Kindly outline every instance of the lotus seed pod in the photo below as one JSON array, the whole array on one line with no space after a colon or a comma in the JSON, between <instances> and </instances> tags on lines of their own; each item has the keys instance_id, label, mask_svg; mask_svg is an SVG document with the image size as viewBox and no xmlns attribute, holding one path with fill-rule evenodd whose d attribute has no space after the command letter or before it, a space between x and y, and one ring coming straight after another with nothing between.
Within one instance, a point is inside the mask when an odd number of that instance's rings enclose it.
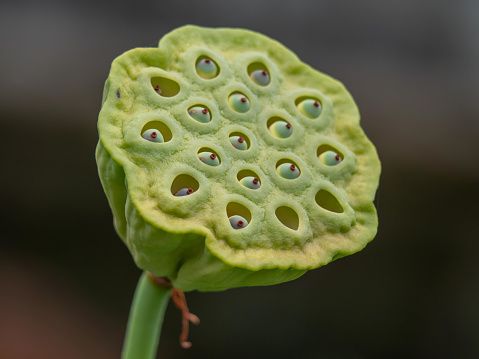
<instances>
[{"instance_id":1,"label":"lotus seed pod","mask_svg":"<svg viewBox=\"0 0 479 359\"><path fill-rule=\"evenodd\" d=\"M199 122L203 123L207 123L211 121L211 115L208 109L204 107L198 106L196 106L191 108L188 112L188 113L191 117Z\"/></svg>"},{"instance_id":2,"label":"lotus seed pod","mask_svg":"<svg viewBox=\"0 0 479 359\"><path fill-rule=\"evenodd\" d=\"M250 103L247 97L244 95L240 93L237 93L230 95L228 101L232 109L238 112L243 113L247 112L250 108Z\"/></svg>"},{"instance_id":3,"label":"lotus seed pod","mask_svg":"<svg viewBox=\"0 0 479 359\"><path fill-rule=\"evenodd\" d=\"M256 70L252 72L250 76L253 81L257 84L261 86L265 86L269 84L270 82L270 78L268 72L265 70Z\"/></svg>"},{"instance_id":4,"label":"lotus seed pod","mask_svg":"<svg viewBox=\"0 0 479 359\"><path fill-rule=\"evenodd\" d=\"M312 118L317 118L321 114L322 108L321 103L317 100L311 99L307 99L302 101L298 104L298 108L301 113L306 116Z\"/></svg>"},{"instance_id":5,"label":"lotus seed pod","mask_svg":"<svg viewBox=\"0 0 479 359\"><path fill-rule=\"evenodd\" d=\"M217 76L218 72L218 68L214 61L208 58L202 58L196 65L196 69L199 76L205 79L211 79Z\"/></svg>"},{"instance_id":6,"label":"lotus seed pod","mask_svg":"<svg viewBox=\"0 0 479 359\"><path fill-rule=\"evenodd\" d=\"M375 149L360 127L358 108L343 84L301 62L296 55L276 41L255 32L239 29L214 29L186 25L162 37L158 48L140 48L129 51L114 60L105 87L103 103L98 122L99 138L96 155L100 178L114 216L114 226L131 253L138 267L159 277L167 277L175 288L185 291L218 291L235 287L277 284L298 278L307 271L361 250L375 236L377 229L377 214L373 203L379 179L380 163ZM287 137L279 139L273 133L285 136L275 125L270 133L268 119L276 117L290 120L294 131ZM165 142L155 147L141 137L146 127L160 130ZM207 107L212 113L211 121L203 124L188 112L197 107ZM321 156L324 148L336 148L341 155L341 166L328 166L327 154ZM269 84L263 87L251 77L252 70L268 69ZM247 177L261 178L261 188L252 190L253 179L236 177L243 170ZM239 137L242 132L248 139L248 151L239 150ZM245 226L236 230L230 220L242 216ZM161 86L162 95L158 96L152 84ZM194 194L181 196L189 188L194 189Z\"/></svg>"},{"instance_id":7,"label":"lotus seed pod","mask_svg":"<svg viewBox=\"0 0 479 359\"><path fill-rule=\"evenodd\" d=\"M150 129L143 132L142 137L147 140L153 142L159 143L163 143L164 141L163 137L161 133L161 132L156 129Z\"/></svg>"},{"instance_id":8,"label":"lotus seed pod","mask_svg":"<svg viewBox=\"0 0 479 359\"><path fill-rule=\"evenodd\" d=\"M248 221L242 217L238 215L234 215L234 216L229 217L230 225L231 223L232 228L236 229L240 229L244 228L248 225Z\"/></svg>"},{"instance_id":9,"label":"lotus seed pod","mask_svg":"<svg viewBox=\"0 0 479 359\"><path fill-rule=\"evenodd\" d=\"M191 194L195 191L193 189L189 188L182 188L182 189L178 191L173 195L176 196L186 196Z\"/></svg>"},{"instance_id":10,"label":"lotus seed pod","mask_svg":"<svg viewBox=\"0 0 479 359\"><path fill-rule=\"evenodd\" d=\"M275 121L269 128L270 132L276 137L281 138L287 138L291 136L292 132L292 126L288 123L285 121Z\"/></svg>"},{"instance_id":11,"label":"lotus seed pod","mask_svg":"<svg viewBox=\"0 0 479 359\"><path fill-rule=\"evenodd\" d=\"M247 144L244 138L240 136L231 136L230 138L230 142L234 148L238 149L239 150L247 150Z\"/></svg>"},{"instance_id":12,"label":"lotus seed pod","mask_svg":"<svg viewBox=\"0 0 479 359\"><path fill-rule=\"evenodd\" d=\"M251 189L256 189L260 188L261 185L259 179L255 177L247 176L249 177L245 177L240 180L240 183L244 186Z\"/></svg>"},{"instance_id":13,"label":"lotus seed pod","mask_svg":"<svg viewBox=\"0 0 479 359\"><path fill-rule=\"evenodd\" d=\"M300 172L297 166L291 163L284 163L277 167L277 173L282 177L288 179L295 179L299 177L300 173Z\"/></svg>"},{"instance_id":14,"label":"lotus seed pod","mask_svg":"<svg viewBox=\"0 0 479 359\"><path fill-rule=\"evenodd\" d=\"M341 163L342 159L340 155L337 153L333 151L325 151L319 156L319 160L324 164L328 166L334 166L340 163Z\"/></svg>"},{"instance_id":15,"label":"lotus seed pod","mask_svg":"<svg viewBox=\"0 0 479 359\"><path fill-rule=\"evenodd\" d=\"M219 160L216 154L211 152L202 152L198 154L198 159L199 157L200 161L208 165L213 166L219 166Z\"/></svg>"}]
</instances>

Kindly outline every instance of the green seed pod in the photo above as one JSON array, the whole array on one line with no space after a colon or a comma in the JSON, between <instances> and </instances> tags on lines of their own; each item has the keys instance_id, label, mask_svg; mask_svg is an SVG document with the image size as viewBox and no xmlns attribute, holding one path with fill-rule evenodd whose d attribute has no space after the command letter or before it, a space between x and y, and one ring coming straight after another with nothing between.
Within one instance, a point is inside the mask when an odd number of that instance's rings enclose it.
<instances>
[{"instance_id":1,"label":"green seed pod","mask_svg":"<svg viewBox=\"0 0 479 359\"><path fill-rule=\"evenodd\" d=\"M205 79L211 79L217 76L218 72L218 68L214 61L208 58L202 58L196 65L196 70L199 76Z\"/></svg>"},{"instance_id":2,"label":"green seed pod","mask_svg":"<svg viewBox=\"0 0 479 359\"><path fill-rule=\"evenodd\" d=\"M285 121L275 121L269 128L270 132L276 137L281 138L287 138L291 136L292 132L292 126L288 123Z\"/></svg>"},{"instance_id":3,"label":"green seed pod","mask_svg":"<svg viewBox=\"0 0 479 359\"><path fill-rule=\"evenodd\" d=\"M198 154L198 159L199 157L200 161L208 165L213 166L219 166L219 160L216 154L211 152L202 152Z\"/></svg>"},{"instance_id":4,"label":"green seed pod","mask_svg":"<svg viewBox=\"0 0 479 359\"><path fill-rule=\"evenodd\" d=\"M143 132L142 137L146 140L153 142L159 143L163 143L164 141L163 137L161 133L161 132L156 129L150 129Z\"/></svg>"},{"instance_id":5,"label":"green seed pod","mask_svg":"<svg viewBox=\"0 0 479 359\"><path fill-rule=\"evenodd\" d=\"M100 178L113 213L116 231L130 250L137 266L159 277L167 277L175 288L186 291L219 291L234 287L276 284L298 278L307 271L361 250L377 233L377 215L373 202L379 179L380 163L375 149L360 127L358 110L350 94L341 83L301 62L296 55L276 41L252 31L237 29L212 29L186 25L162 37L158 48L140 48L129 51L115 59L105 86L103 105L98 120L99 140L96 155ZM277 117L291 120L295 131L279 141L269 129L268 120ZM189 110L206 104L214 112L211 121L200 126L193 121ZM342 163L338 166L325 166L320 154L334 147L341 151ZM142 138L145 128L161 130L164 143L157 146ZM248 135L249 150L234 149L230 134ZM268 68L270 83L261 87L251 76L252 71ZM242 170L250 177L256 172L261 179L261 187L251 191L249 179L236 177ZM240 216L246 225L236 230L230 219ZM194 189L194 194L182 196L190 188ZM210 159L211 154L217 154L221 161ZM204 57L215 60L208 65ZM158 84L161 95L154 89Z\"/></svg>"},{"instance_id":6,"label":"green seed pod","mask_svg":"<svg viewBox=\"0 0 479 359\"><path fill-rule=\"evenodd\" d=\"M230 142L234 148L235 148L242 151L247 149L247 144L244 138L240 136L231 136L230 138Z\"/></svg>"},{"instance_id":7,"label":"green seed pod","mask_svg":"<svg viewBox=\"0 0 479 359\"><path fill-rule=\"evenodd\" d=\"M256 189L260 188L261 185L259 179L255 177L249 176L242 178L240 181L241 184L246 187L252 189Z\"/></svg>"},{"instance_id":8,"label":"green seed pod","mask_svg":"<svg viewBox=\"0 0 479 359\"><path fill-rule=\"evenodd\" d=\"M207 123L211 121L211 115L208 109L204 107L198 106L196 106L189 109L188 113L191 117L199 122L203 123Z\"/></svg>"},{"instance_id":9,"label":"green seed pod","mask_svg":"<svg viewBox=\"0 0 479 359\"><path fill-rule=\"evenodd\" d=\"M334 166L340 163L341 163L342 159L340 155L337 153L333 151L325 151L319 156L319 160L324 164L328 166Z\"/></svg>"},{"instance_id":10,"label":"green seed pod","mask_svg":"<svg viewBox=\"0 0 479 359\"><path fill-rule=\"evenodd\" d=\"M228 102L232 109L238 112L243 113L247 112L250 108L251 106L249 101L247 97L244 95L240 93L236 93L229 96Z\"/></svg>"},{"instance_id":11,"label":"green seed pod","mask_svg":"<svg viewBox=\"0 0 479 359\"><path fill-rule=\"evenodd\" d=\"M322 108L321 103L317 100L311 99L307 99L302 101L298 104L298 108L301 113L306 116L310 118L317 118L321 114Z\"/></svg>"}]
</instances>

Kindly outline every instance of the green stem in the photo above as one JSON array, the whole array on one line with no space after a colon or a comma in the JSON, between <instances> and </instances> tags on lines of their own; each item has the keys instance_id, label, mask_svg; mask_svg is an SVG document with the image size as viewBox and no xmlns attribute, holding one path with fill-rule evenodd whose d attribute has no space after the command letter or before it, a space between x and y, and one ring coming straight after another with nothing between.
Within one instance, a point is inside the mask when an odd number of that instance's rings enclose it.
<instances>
[{"instance_id":1,"label":"green stem","mask_svg":"<svg viewBox=\"0 0 479 359\"><path fill-rule=\"evenodd\" d=\"M134 296L130 312L122 354L122 359L154 359L156 356L164 314L170 298L170 288L161 288L153 282L145 271L140 278Z\"/></svg>"}]
</instances>

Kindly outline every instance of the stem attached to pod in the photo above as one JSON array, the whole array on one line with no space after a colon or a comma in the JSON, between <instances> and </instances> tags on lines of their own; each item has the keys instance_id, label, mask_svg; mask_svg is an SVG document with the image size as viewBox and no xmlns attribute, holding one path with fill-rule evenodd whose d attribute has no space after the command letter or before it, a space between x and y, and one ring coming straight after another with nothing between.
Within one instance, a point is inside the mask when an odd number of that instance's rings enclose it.
<instances>
[{"instance_id":1,"label":"stem attached to pod","mask_svg":"<svg viewBox=\"0 0 479 359\"><path fill-rule=\"evenodd\" d=\"M135 293L130 311L122 354L122 359L152 359L156 358L160 334L164 316L171 294L171 287L164 286L160 286L153 281L145 270L140 278Z\"/></svg>"}]
</instances>

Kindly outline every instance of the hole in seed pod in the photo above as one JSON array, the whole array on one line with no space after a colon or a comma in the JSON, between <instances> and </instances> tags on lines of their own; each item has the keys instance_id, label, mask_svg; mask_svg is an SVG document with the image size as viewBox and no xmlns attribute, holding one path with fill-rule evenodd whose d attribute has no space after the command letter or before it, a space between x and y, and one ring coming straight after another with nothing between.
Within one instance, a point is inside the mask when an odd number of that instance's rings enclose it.
<instances>
[{"instance_id":1,"label":"hole in seed pod","mask_svg":"<svg viewBox=\"0 0 479 359\"><path fill-rule=\"evenodd\" d=\"M143 138L152 142L158 142L158 143L171 141L172 137L172 133L170 129L163 122L159 121L151 121L144 125L141 131L141 135Z\"/></svg>"},{"instance_id":2,"label":"hole in seed pod","mask_svg":"<svg viewBox=\"0 0 479 359\"><path fill-rule=\"evenodd\" d=\"M282 206L277 208L275 212L276 216L281 223L287 227L291 229L296 231L299 227L299 218L297 214L292 208L284 206Z\"/></svg>"},{"instance_id":3,"label":"hole in seed pod","mask_svg":"<svg viewBox=\"0 0 479 359\"><path fill-rule=\"evenodd\" d=\"M171 193L175 196L183 196L191 194L195 192L199 189L199 185L198 181L189 175L185 174L181 174L176 177L173 181L171 187Z\"/></svg>"},{"instance_id":4,"label":"hole in seed pod","mask_svg":"<svg viewBox=\"0 0 479 359\"><path fill-rule=\"evenodd\" d=\"M247 150L250 146L250 142L248 137L243 134L239 132L233 132L229 134L229 136L230 142L233 147L239 150Z\"/></svg>"},{"instance_id":5,"label":"hole in seed pod","mask_svg":"<svg viewBox=\"0 0 479 359\"><path fill-rule=\"evenodd\" d=\"M178 83L170 79L162 77L154 77L151 79L151 83L154 91L158 94L163 97L171 97L177 95L180 90L180 87Z\"/></svg>"},{"instance_id":6,"label":"hole in seed pod","mask_svg":"<svg viewBox=\"0 0 479 359\"><path fill-rule=\"evenodd\" d=\"M208 165L213 166L219 166L221 162L220 158L219 157L216 153L215 151L210 148L202 147L198 152L198 159L202 162Z\"/></svg>"},{"instance_id":7,"label":"hole in seed pod","mask_svg":"<svg viewBox=\"0 0 479 359\"><path fill-rule=\"evenodd\" d=\"M281 138L287 138L291 136L293 130L291 124L284 119L280 117L274 116L276 117L271 117L267 122L267 126L270 132L274 137Z\"/></svg>"},{"instance_id":8,"label":"hole in seed pod","mask_svg":"<svg viewBox=\"0 0 479 359\"><path fill-rule=\"evenodd\" d=\"M260 180L257 174L254 172L250 170L242 170L237 174L237 178L240 183L241 184L246 187L250 189L256 189L260 188L261 184Z\"/></svg>"},{"instance_id":9,"label":"hole in seed pod","mask_svg":"<svg viewBox=\"0 0 479 359\"><path fill-rule=\"evenodd\" d=\"M269 72L267 68L264 64L257 62L250 64L247 69L249 75L253 82L260 86L267 86L270 82L270 76Z\"/></svg>"},{"instance_id":10,"label":"hole in seed pod","mask_svg":"<svg viewBox=\"0 0 479 359\"><path fill-rule=\"evenodd\" d=\"M240 229L246 227L251 221L251 212L244 206L238 203L234 202L229 202L226 208L226 213L231 225L235 229Z\"/></svg>"},{"instance_id":11,"label":"hole in seed pod","mask_svg":"<svg viewBox=\"0 0 479 359\"><path fill-rule=\"evenodd\" d=\"M258 179L258 176L254 171L250 170L242 170L238 172L237 177L238 181L245 177L257 177Z\"/></svg>"},{"instance_id":12,"label":"hole in seed pod","mask_svg":"<svg viewBox=\"0 0 479 359\"><path fill-rule=\"evenodd\" d=\"M247 112L250 109L251 105L249 99L243 94L239 92L235 92L229 95L228 102L229 104L232 109L238 112L243 113Z\"/></svg>"},{"instance_id":13,"label":"hole in seed pod","mask_svg":"<svg viewBox=\"0 0 479 359\"><path fill-rule=\"evenodd\" d=\"M210 58L206 56L201 56L197 59L196 64L196 69L197 73L201 78L206 79L211 79L216 77L219 73L219 68L217 64Z\"/></svg>"},{"instance_id":14,"label":"hole in seed pod","mask_svg":"<svg viewBox=\"0 0 479 359\"><path fill-rule=\"evenodd\" d=\"M276 163L276 170L278 174L282 177L286 179L294 179L299 177L300 175L300 169L295 162L289 159L282 159Z\"/></svg>"},{"instance_id":15,"label":"hole in seed pod","mask_svg":"<svg viewBox=\"0 0 479 359\"><path fill-rule=\"evenodd\" d=\"M197 104L193 106L188 109L188 113L192 118L201 123L207 123L211 121L211 113L209 109L206 106Z\"/></svg>"},{"instance_id":16,"label":"hole in seed pod","mask_svg":"<svg viewBox=\"0 0 479 359\"><path fill-rule=\"evenodd\" d=\"M333 195L329 192L325 190L321 190L319 191L318 191L315 197L316 203L321 207L329 211L337 213L342 213L344 212L343 208L339 202L334 195Z\"/></svg>"},{"instance_id":17,"label":"hole in seed pod","mask_svg":"<svg viewBox=\"0 0 479 359\"><path fill-rule=\"evenodd\" d=\"M337 150L331 146L327 145L322 145L318 147L317 151L317 155L320 162L328 166L334 166L342 162L343 158L344 158L342 154Z\"/></svg>"},{"instance_id":18,"label":"hole in seed pod","mask_svg":"<svg viewBox=\"0 0 479 359\"><path fill-rule=\"evenodd\" d=\"M304 115L310 118L316 118L320 115L322 110L322 106L320 100L315 98L307 97L303 96L303 97L296 98L295 103L299 111Z\"/></svg>"}]
</instances>

